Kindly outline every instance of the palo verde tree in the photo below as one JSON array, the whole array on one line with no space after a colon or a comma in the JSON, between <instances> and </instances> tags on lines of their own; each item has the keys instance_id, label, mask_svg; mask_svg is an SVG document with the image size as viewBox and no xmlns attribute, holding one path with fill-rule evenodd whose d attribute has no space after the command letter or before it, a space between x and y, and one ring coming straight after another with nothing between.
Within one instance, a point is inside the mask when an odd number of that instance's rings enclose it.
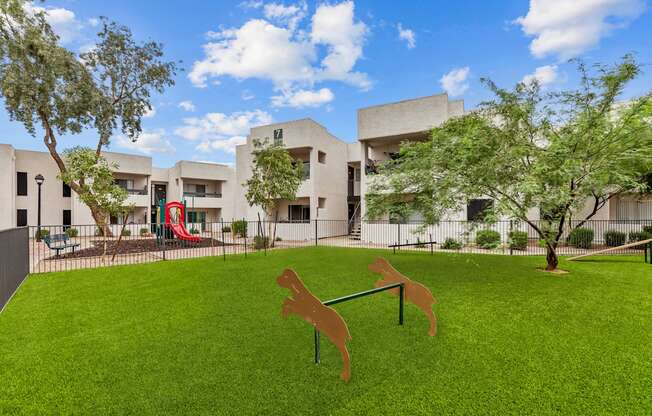
<instances>
[{"instance_id":1,"label":"palo verde tree","mask_svg":"<svg viewBox=\"0 0 652 416\"><path fill-rule=\"evenodd\" d=\"M63 152L62 157L66 165L66 171L60 175L64 183L78 183L82 190L79 194L80 200L87 205L96 207L108 217L117 217L122 219L123 226L115 249L117 254L123 232L126 225L129 213L133 211L133 205L126 203L128 192L114 182L113 171L119 167L115 164L111 164L101 155L97 155L94 149L82 147L74 147ZM111 236L111 232L107 222L97 224L98 230L103 237ZM104 253L106 253L106 239L104 245Z\"/></svg>"},{"instance_id":2,"label":"palo verde tree","mask_svg":"<svg viewBox=\"0 0 652 416\"><path fill-rule=\"evenodd\" d=\"M648 191L645 177L652 169L652 136L650 128L652 113L652 92L625 102L619 101L624 88L639 75L640 67L631 56L626 56L614 66L597 65L592 68L577 60L580 81L577 89L545 93L536 82L528 84L520 83L512 90L501 89L489 80L482 80L495 96L493 100L481 104L478 110L450 120L432 131L431 141L401 144L400 157L382 166L380 172L385 179L373 181L368 199L368 216L373 217L392 210L404 215L412 211L420 212L428 224L437 223L446 213L457 209L471 198L490 197L495 202L489 219L504 216L527 223L538 234L547 251L547 271L558 267L557 248L566 233L585 224L611 199L620 194ZM527 214L534 209L539 209L541 220L532 220Z\"/></svg>"},{"instance_id":3,"label":"palo verde tree","mask_svg":"<svg viewBox=\"0 0 652 416\"><path fill-rule=\"evenodd\" d=\"M5 0L0 3L0 93L4 99L6 109L11 119L21 122L32 136L42 132L44 144L58 167L62 178L87 203L98 226L106 223L107 215L93 201L102 197L85 195L94 188L85 186L89 179L67 174L67 167L58 147L58 138L67 134L77 134L86 129L94 129L98 136L94 155L99 161L103 148L109 145L112 134L117 130L135 142L141 132L141 118L151 107L151 92L163 92L164 88L173 85L173 77L176 72L176 63L162 60L162 46L155 42L136 44L129 29L103 19L103 24L95 48L79 56L61 46L58 37L47 22L44 12L33 13L25 10L25 0Z\"/></svg>"},{"instance_id":4,"label":"palo verde tree","mask_svg":"<svg viewBox=\"0 0 652 416\"><path fill-rule=\"evenodd\" d=\"M254 139L253 161L252 176L244 185L247 190L245 196L250 206L257 206L262 208L268 220L274 220L275 225L278 215L278 200L295 200L297 192L303 178L302 166L295 162L287 150L281 144L270 144L268 140L262 141ZM273 234L271 229L272 221L268 225L268 234L271 238L271 244L274 245L275 233L275 227Z\"/></svg>"}]
</instances>

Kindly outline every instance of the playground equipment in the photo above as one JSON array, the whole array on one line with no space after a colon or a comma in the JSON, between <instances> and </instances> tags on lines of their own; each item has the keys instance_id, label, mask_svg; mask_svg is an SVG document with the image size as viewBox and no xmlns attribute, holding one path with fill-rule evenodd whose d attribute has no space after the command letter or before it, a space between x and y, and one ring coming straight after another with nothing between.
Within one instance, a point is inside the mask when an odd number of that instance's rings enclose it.
<instances>
[{"instance_id":1,"label":"playground equipment","mask_svg":"<svg viewBox=\"0 0 652 416\"><path fill-rule=\"evenodd\" d=\"M174 236L180 240L192 242L200 242L201 238L193 235L188 232L185 226L186 222L186 209L185 204L178 201L165 202L165 200L160 200L157 215L158 220L157 227L157 238L161 243L161 240L170 238Z\"/></svg>"},{"instance_id":2,"label":"playground equipment","mask_svg":"<svg viewBox=\"0 0 652 416\"><path fill-rule=\"evenodd\" d=\"M350 355L347 349L346 344L351 338L346 322L330 305L332 305L385 291L389 291L399 297L399 325L403 325L404 317L404 300L411 302L421 309L430 321L430 328L429 335L433 337L436 333L436 319L431 307L436 301L429 289L419 283L413 281L398 272L384 258L379 258L369 266L369 270L380 274L384 277L375 283L375 288L323 302L309 291L295 271L286 268L277 279L279 286L291 290L291 295L284 300L281 313L284 318L291 314L296 315L314 326L315 358L315 363L320 363L320 333L323 331L340 352L343 363L343 369L340 375L341 379L348 383L351 373Z\"/></svg>"},{"instance_id":3,"label":"playground equipment","mask_svg":"<svg viewBox=\"0 0 652 416\"><path fill-rule=\"evenodd\" d=\"M572 261L591 256L629 248L642 245L646 245L644 248L644 262L652 264L652 239L647 239L631 243L598 251L569 258L568 261Z\"/></svg>"}]
</instances>

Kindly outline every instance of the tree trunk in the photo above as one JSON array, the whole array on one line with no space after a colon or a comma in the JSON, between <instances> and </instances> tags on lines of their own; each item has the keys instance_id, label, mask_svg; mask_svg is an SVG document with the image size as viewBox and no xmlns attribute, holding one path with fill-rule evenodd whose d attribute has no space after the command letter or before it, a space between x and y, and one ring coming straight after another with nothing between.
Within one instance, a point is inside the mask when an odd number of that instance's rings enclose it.
<instances>
[{"instance_id":1,"label":"tree trunk","mask_svg":"<svg viewBox=\"0 0 652 416\"><path fill-rule=\"evenodd\" d=\"M105 213L98 207L94 205L86 205L89 207L92 216L97 226L101 231L103 236L108 237L113 237L112 231L108 225L107 217Z\"/></svg>"},{"instance_id":2,"label":"tree trunk","mask_svg":"<svg viewBox=\"0 0 652 416\"><path fill-rule=\"evenodd\" d=\"M278 217L278 209L275 210L274 226L272 239L270 243L271 247L273 248L275 245L276 240L276 236Z\"/></svg>"},{"instance_id":3,"label":"tree trunk","mask_svg":"<svg viewBox=\"0 0 652 416\"><path fill-rule=\"evenodd\" d=\"M546 259L547 263L546 270L549 271L553 271L557 269L558 265L558 258L555 247L547 243L546 246Z\"/></svg>"}]
</instances>

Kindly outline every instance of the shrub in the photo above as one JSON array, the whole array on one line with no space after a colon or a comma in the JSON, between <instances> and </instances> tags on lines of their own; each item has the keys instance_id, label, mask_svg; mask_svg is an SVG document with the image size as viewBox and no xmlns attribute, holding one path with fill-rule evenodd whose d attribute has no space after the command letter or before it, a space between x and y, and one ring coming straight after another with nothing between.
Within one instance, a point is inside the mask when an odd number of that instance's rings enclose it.
<instances>
[{"instance_id":1,"label":"shrub","mask_svg":"<svg viewBox=\"0 0 652 416\"><path fill-rule=\"evenodd\" d=\"M238 220L233 222L232 227L233 232L237 235L241 237L245 237L247 233L247 225L248 225L246 220Z\"/></svg>"},{"instance_id":2,"label":"shrub","mask_svg":"<svg viewBox=\"0 0 652 416\"><path fill-rule=\"evenodd\" d=\"M619 246L624 245L627 237L626 233L614 230L607 230L604 234L604 239L607 246L611 247L615 247Z\"/></svg>"},{"instance_id":3,"label":"shrub","mask_svg":"<svg viewBox=\"0 0 652 416\"><path fill-rule=\"evenodd\" d=\"M51 232L47 229L41 229L35 233L37 234L35 235L37 239L41 239L44 237L48 236L50 233Z\"/></svg>"},{"instance_id":4,"label":"shrub","mask_svg":"<svg viewBox=\"0 0 652 416\"><path fill-rule=\"evenodd\" d=\"M634 231L629 233L629 237L628 242L631 243L639 241L641 241L652 238L652 234L650 234L644 231ZM645 249L645 245L641 245L636 247L634 247L642 250Z\"/></svg>"},{"instance_id":5,"label":"shrub","mask_svg":"<svg viewBox=\"0 0 652 416\"><path fill-rule=\"evenodd\" d=\"M260 236L255 236L254 239L254 248L257 250L263 249L269 247L269 237L265 236L266 237Z\"/></svg>"},{"instance_id":6,"label":"shrub","mask_svg":"<svg viewBox=\"0 0 652 416\"><path fill-rule=\"evenodd\" d=\"M462 248L463 244L457 240L456 240L452 238L447 238L442 245L442 249L458 250Z\"/></svg>"},{"instance_id":7,"label":"shrub","mask_svg":"<svg viewBox=\"0 0 652 416\"><path fill-rule=\"evenodd\" d=\"M642 227L643 232L648 233L646 234L652 235L652 223L651 225L647 225Z\"/></svg>"},{"instance_id":8,"label":"shrub","mask_svg":"<svg viewBox=\"0 0 652 416\"><path fill-rule=\"evenodd\" d=\"M275 239L275 241L279 242L283 240L282 239L280 236L277 236Z\"/></svg>"},{"instance_id":9,"label":"shrub","mask_svg":"<svg viewBox=\"0 0 652 416\"><path fill-rule=\"evenodd\" d=\"M581 228L576 228L571 231L569 237L569 244L574 247L579 248L587 249L591 248L594 237L594 232L592 229L579 227Z\"/></svg>"},{"instance_id":10,"label":"shrub","mask_svg":"<svg viewBox=\"0 0 652 416\"><path fill-rule=\"evenodd\" d=\"M65 232L65 233L69 238L73 238L78 236L79 232L78 229L74 228L68 228Z\"/></svg>"},{"instance_id":11,"label":"shrub","mask_svg":"<svg viewBox=\"0 0 652 416\"><path fill-rule=\"evenodd\" d=\"M126 228L122 230L121 233L122 236L130 236L132 231L127 228Z\"/></svg>"},{"instance_id":12,"label":"shrub","mask_svg":"<svg viewBox=\"0 0 652 416\"><path fill-rule=\"evenodd\" d=\"M103 229L100 227L96 227L94 234L95 236L99 236L100 237L104 235Z\"/></svg>"},{"instance_id":13,"label":"shrub","mask_svg":"<svg viewBox=\"0 0 652 416\"><path fill-rule=\"evenodd\" d=\"M139 234L142 236L149 234L149 232L150 232L148 228L144 227L142 227L141 229L140 227Z\"/></svg>"},{"instance_id":14,"label":"shrub","mask_svg":"<svg viewBox=\"0 0 652 416\"><path fill-rule=\"evenodd\" d=\"M426 245L423 241L422 243L418 237L417 238L417 242L415 246L417 248L426 248Z\"/></svg>"},{"instance_id":15,"label":"shrub","mask_svg":"<svg viewBox=\"0 0 652 416\"><path fill-rule=\"evenodd\" d=\"M231 227L227 225L228 226L223 226L222 228L222 232L226 233L230 233L231 231Z\"/></svg>"},{"instance_id":16,"label":"shrub","mask_svg":"<svg viewBox=\"0 0 652 416\"><path fill-rule=\"evenodd\" d=\"M511 231L508 236L509 236L509 245L510 249L517 250L526 250L528 243L528 233L525 231Z\"/></svg>"},{"instance_id":17,"label":"shrub","mask_svg":"<svg viewBox=\"0 0 652 416\"><path fill-rule=\"evenodd\" d=\"M200 233L200 231L194 227L189 230L190 234L196 235Z\"/></svg>"},{"instance_id":18,"label":"shrub","mask_svg":"<svg viewBox=\"0 0 652 416\"><path fill-rule=\"evenodd\" d=\"M481 230L477 232L476 237L476 244L484 249L492 249L496 248L500 245L500 241L501 237L499 232L492 230L486 229L488 230Z\"/></svg>"}]
</instances>

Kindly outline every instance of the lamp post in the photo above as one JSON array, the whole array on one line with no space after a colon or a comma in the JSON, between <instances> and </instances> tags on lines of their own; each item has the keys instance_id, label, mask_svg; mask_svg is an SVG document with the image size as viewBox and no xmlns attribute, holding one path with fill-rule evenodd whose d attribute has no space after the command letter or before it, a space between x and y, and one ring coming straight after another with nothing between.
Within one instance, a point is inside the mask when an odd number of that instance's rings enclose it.
<instances>
[{"instance_id":1,"label":"lamp post","mask_svg":"<svg viewBox=\"0 0 652 416\"><path fill-rule=\"evenodd\" d=\"M38 198L37 221L37 231L36 238L37 236L37 241L41 241L41 187L45 180L45 178L40 174L35 175L35 180L38 186Z\"/></svg>"}]
</instances>

